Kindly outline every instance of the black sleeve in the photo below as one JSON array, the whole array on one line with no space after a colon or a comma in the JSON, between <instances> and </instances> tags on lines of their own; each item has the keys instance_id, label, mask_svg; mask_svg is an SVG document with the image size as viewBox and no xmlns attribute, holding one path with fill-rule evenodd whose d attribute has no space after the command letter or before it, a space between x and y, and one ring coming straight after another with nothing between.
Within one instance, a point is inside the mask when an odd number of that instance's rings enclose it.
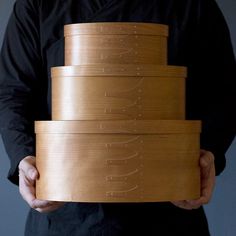
<instances>
[{"instance_id":1,"label":"black sleeve","mask_svg":"<svg viewBox=\"0 0 236 236\"><path fill-rule=\"evenodd\" d=\"M190 58L189 71L189 81L187 80L187 110L192 111L188 118L198 118L202 120L201 147L212 152L215 156L216 174L219 175L225 167L225 154L235 136L236 130L236 64L231 41L229 31L224 18L219 8L214 0L201 0L198 13L199 20L196 34L193 37L193 43L189 49Z\"/></svg>"},{"instance_id":2,"label":"black sleeve","mask_svg":"<svg viewBox=\"0 0 236 236\"><path fill-rule=\"evenodd\" d=\"M8 24L1 52L0 63L0 125L2 138L7 152L11 162L11 166L8 177L13 183L18 184L18 164L26 155L35 155L35 140L33 126L35 106L34 102L36 94L35 89L38 85L38 81L41 75L41 70L42 64L40 54L40 41L37 5L36 1L24 0L17 0Z\"/></svg>"}]
</instances>

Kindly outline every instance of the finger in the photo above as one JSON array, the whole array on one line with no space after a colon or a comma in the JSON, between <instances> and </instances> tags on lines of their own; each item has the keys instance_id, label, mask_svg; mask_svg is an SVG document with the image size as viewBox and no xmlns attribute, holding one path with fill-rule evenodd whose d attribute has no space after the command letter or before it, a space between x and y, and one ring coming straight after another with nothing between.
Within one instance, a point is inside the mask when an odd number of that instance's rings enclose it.
<instances>
[{"instance_id":1,"label":"finger","mask_svg":"<svg viewBox=\"0 0 236 236\"><path fill-rule=\"evenodd\" d=\"M24 200L28 203L30 207L35 209L36 208L41 208L50 206L52 203L53 202L47 201L45 201L36 199L35 194L35 187L33 183L25 176L24 172L20 170L19 185L19 190Z\"/></svg>"},{"instance_id":2,"label":"finger","mask_svg":"<svg viewBox=\"0 0 236 236\"><path fill-rule=\"evenodd\" d=\"M41 208L43 209L46 208L44 209L49 208L58 207L61 205L59 204L58 203L53 201L41 200L35 199L32 203L32 208L36 209Z\"/></svg>"},{"instance_id":3,"label":"finger","mask_svg":"<svg viewBox=\"0 0 236 236\"><path fill-rule=\"evenodd\" d=\"M202 167L206 167L210 165L214 162L214 155L210 152L202 150L201 149L200 156L200 164Z\"/></svg>"},{"instance_id":4,"label":"finger","mask_svg":"<svg viewBox=\"0 0 236 236\"><path fill-rule=\"evenodd\" d=\"M28 156L22 160L19 165L19 190L24 200L27 201L28 204L31 205L35 198L35 180L37 176L37 171L35 167L35 158L31 156Z\"/></svg>"},{"instance_id":5,"label":"finger","mask_svg":"<svg viewBox=\"0 0 236 236\"><path fill-rule=\"evenodd\" d=\"M202 199L204 202L204 204L208 203L211 198L214 189L215 183L215 174L214 157L212 153L208 152L207 152L200 158L201 176L201 195Z\"/></svg>"},{"instance_id":6,"label":"finger","mask_svg":"<svg viewBox=\"0 0 236 236\"><path fill-rule=\"evenodd\" d=\"M183 200L181 201L172 201L171 203L180 208L187 210L191 210L199 208L198 206L194 206L188 203L187 201Z\"/></svg>"},{"instance_id":7,"label":"finger","mask_svg":"<svg viewBox=\"0 0 236 236\"><path fill-rule=\"evenodd\" d=\"M205 204L209 203L210 200L212 195L215 183L215 175L214 158L213 154L204 150L201 150L200 162L201 172L201 196L199 199L193 200L187 200L187 203L194 208L197 208Z\"/></svg>"},{"instance_id":8,"label":"finger","mask_svg":"<svg viewBox=\"0 0 236 236\"><path fill-rule=\"evenodd\" d=\"M29 156L27 157L20 162L19 167L19 171L23 171L25 175L29 180L33 180L33 181L37 179L39 175L37 170L35 166L35 158L31 156Z\"/></svg>"},{"instance_id":9,"label":"finger","mask_svg":"<svg viewBox=\"0 0 236 236\"><path fill-rule=\"evenodd\" d=\"M214 159L214 155L210 152L201 149L200 154L200 158L201 178L201 196L199 199L191 200L176 201L172 202L175 206L185 209L189 210L194 209L196 209L209 202L211 198L213 191L215 183L215 172Z\"/></svg>"},{"instance_id":10,"label":"finger","mask_svg":"<svg viewBox=\"0 0 236 236\"><path fill-rule=\"evenodd\" d=\"M27 178L23 179L23 177L20 177L19 189L20 193L25 201L26 201L31 208L35 208L36 207L34 203L34 202L36 199L35 194L35 190L34 186L30 183L29 182Z\"/></svg>"},{"instance_id":11,"label":"finger","mask_svg":"<svg viewBox=\"0 0 236 236\"><path fill-rule=\"evenodd\" d=\"M187 204L194 209L196 209L202 206L203 205L208 203L208 198L204 197L206 196L202 196L198 199L194 200L186 200Z\"/></svg>"},{"instance_id":12,"label":"finger","mask_svg":"<svg viewBox=\"0 0 236 236\"><path fill-rule=\"evenodd\" d=\"M31 208L38 209L50 208L54 205L58 205L58 203L56 202L36 199L35 188L35 181L38 176L38 172L36 168L35 167L35 157L29 156L22 160L19 166L19 189L22 196L24 200L28 203Z\"/></svg>"},{"instance_id":13,"label":"finger","mask_svg":"<svg viewBox=\"0 0 236 236\"><path fill-rule=\"evenodd\" d=\"M61 203L61 202L59 203L57 202L55 203L50 206L42 208L38 208L34 209L41 213L48 213L56 210L62 207L65 203Z\"/></svg>"},{"instance_id":14,"label":"finger","mask_svg":"<svg viewBox=\"0 0 236 236\"><path fill-rule=\"evenodd\" d=\"M203 199L205 205L206 204L210 201L210 200L212 196L214 190L215 182L215 171L211 170L209 174L208 179L203 180L202 182L203 182L201 190L201 195Z\"/></svg>"},{"instance_id":15,"label":"finger","mask_svg":"<svg viewBox=\"0 0 236 236\"><path fill-rule=\"evenodd\" d=\"M26 177L24 172L21 170L20 169L19 182L19 189L20 193L25 201L30 204L35 198L35 192L34 181L31 180Z\"/></svg>"},{"instance_id":16,"label":"finger","mask_svg":"<svg viewBox=\"0 0 236 236\"><path fill-rule=\"evenodd\" d=\"M52 206L55 203L51 201L41 200L36 199L35 196L34 189L30 188L26 188L28 189L23 189L22 194L22 196L24 199L28 204L31 208L35 209L40 208L44 208Z\"/></svg>"}]
</instances>

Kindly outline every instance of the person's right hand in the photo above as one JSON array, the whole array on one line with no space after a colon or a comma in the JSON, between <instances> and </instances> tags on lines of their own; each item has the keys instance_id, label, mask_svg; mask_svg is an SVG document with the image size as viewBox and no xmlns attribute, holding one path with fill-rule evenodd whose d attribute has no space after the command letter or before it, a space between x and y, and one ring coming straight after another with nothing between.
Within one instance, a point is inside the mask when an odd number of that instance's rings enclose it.
<instances>
[{"instance_id":1,"label":"person's right hand","mask_svg":"<svg viewBox=\"0 0 236 236\"><path fill-rule=\"evenodd\" d=\"M26 156L19 164L19 189L20 193L25 201L29 204L30 207L38 211L39 212L44 213L56 210L64 204L63 202L48 201L44 200L40 200L36 199L35 183L37 179L39 176L39 174L36 168L36 161L34 156Z\"/></svg>"}]
</instances>

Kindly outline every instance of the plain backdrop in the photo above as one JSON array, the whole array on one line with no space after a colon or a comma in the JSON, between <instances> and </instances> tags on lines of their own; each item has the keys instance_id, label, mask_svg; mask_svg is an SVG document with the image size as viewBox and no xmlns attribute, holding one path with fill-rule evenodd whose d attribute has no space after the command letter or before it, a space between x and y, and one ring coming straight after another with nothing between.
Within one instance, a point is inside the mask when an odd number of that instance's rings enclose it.
<instances>
[{"instance_id":1,"label":"plain backdrop","mask_svg":"<svg viewBox=\"0 0 236 236\"><path fill-rule=\"evenodd\" d=\"M205 208L212 236L236 236L236 157L236 139L227 152L227 166L224 172L218 177L214 194L212 201ZM0 236L23 236L25 222L27 214L29 208L21 198L18 192L18 188L9 182L6 178L9 167L9 162L8 160L2 144L2 140L0 138ZM217 0L218 3L224 14L231 32L232 41L236 53L236 0ZM11 12L14 0L0 0L0 47L2 43L3 36L10 12ZM235 110L235 107L231 108Z\"/></svg>"}]
</instances>

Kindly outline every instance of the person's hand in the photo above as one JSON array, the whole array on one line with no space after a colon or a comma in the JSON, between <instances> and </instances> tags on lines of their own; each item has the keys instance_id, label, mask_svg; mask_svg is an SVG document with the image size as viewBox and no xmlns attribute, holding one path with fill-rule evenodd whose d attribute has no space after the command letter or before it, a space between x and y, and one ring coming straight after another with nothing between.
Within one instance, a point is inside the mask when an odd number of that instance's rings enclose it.
<instances>
[{"instance_id":1,"label":"person's hand","mask_svg":"<svg viewBox=\"0 0 236 236\"><path fill-rule=\"evenodd\" d=\"M185 209L189 210L194 209L196 209L205 204L209 203L210 200L214 189L215 183L215 172L214 157L213 153L209 152L210 151L201 150L200 153L200 161L201 181L201 195L199 199L193 200L189 200L177 201L171 202L176 206Z\"/></svg>"},{"instance_id":2,"label":"person's hand","mask_svg":"<svg viewBox=\"0 0 236 236\"><path fill-rule=\"evenodd\" d=\"M40 200L36 199L35 188L35 183L39 175L35 165L36 161L34 156L26 156L19 164L19 189L20 193L25 201L29 204L30 207L38 211L39 212L44 213L56 210L64 204L63 202L59 202Z\"/></svg>"}]
</instances>

